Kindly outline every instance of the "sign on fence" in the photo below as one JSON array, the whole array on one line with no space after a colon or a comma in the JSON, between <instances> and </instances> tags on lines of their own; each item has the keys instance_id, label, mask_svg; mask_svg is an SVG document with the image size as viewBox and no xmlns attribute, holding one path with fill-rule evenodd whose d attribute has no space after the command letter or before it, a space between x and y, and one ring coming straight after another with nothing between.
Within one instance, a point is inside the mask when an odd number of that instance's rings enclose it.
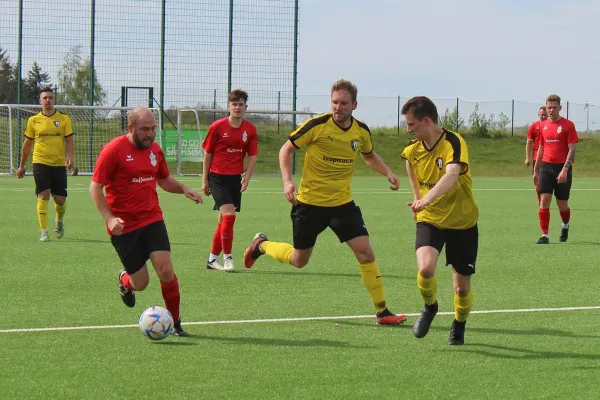
<instances>
[{"instance_id":1,"label":"sign on fence","mask_svg":"<svg viewBox=\"0 0 600 400\"><path fill-rule=\"evenodd\" d=\"M203 136L206 135L207 131L190 130L182 130L181 149L181 162L203 162L203 156L204 152L202 148L202 144ZM167 162L176 162L177 159L178 130L165 130L163 133L163 150Z\"/></svg>"}]
</instances>

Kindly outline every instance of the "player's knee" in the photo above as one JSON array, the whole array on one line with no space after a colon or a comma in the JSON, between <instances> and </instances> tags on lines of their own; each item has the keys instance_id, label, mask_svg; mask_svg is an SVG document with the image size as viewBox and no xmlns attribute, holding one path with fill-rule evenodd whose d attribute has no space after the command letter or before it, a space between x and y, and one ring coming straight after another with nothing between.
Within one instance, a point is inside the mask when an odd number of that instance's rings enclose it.
<instances>
[{"instance_id":1,"label":"player's knee","mask_svg":"<svg viewBox=\"0 0 600 400\"><path fill-rule=\"evenodd\" d=\"M53 196L54 200L57 205L62 206L65 204L66 200L67 199L63 196Z\"/></svg>"},{"instance_id":2,"label":"player's knee","mask_svg":"<svg viewBox=\"0 0 600 400\"><path fill-rule=\"evenodd\" d=\"M375 256L373 251L369 246L368 248L356 250L355 254L357 261L361 264L367 264L375 261Z\"/></svg>"},{"instance_id":3,"label":"player's knee","mask_svg":"<svg viewBox=\"0 0 600 400\"><path fill-rule=\"evenodd\" d=\"M38 193L38 199L43 200L49 200L50 198L50 190L48 189L43 191L42 191Z\"/></svg>"},{"instance_id":4,"label":"player's knee","mask_svg":"<svg viewBox=\"0 0 600 400\"><path fill-rule=\"evenodd\" d=\"M460 297L464 297L468 295L470 290L470 287L467 285L455 285L454 288L454 292Z\"/></svg>"},{"instance_id":5,"label":"player's knee","mask_svg":"<svg viewBox=\"0 0 600 400\"><path fill-rule=\"evenodd\" d=\"M143 291L149 284L149 277L146 275L139 276L131 275L130 277L130 281L132 284L134 290L137 291Z\"/></svg>"},{"instance_id":6,"label":"player's knee","mask_svg":"<svg viewBox=\"0 0 600 400\"><path fill-rule=\"evenodd\" d=\"M426 279L432 278L435 274L435 270L436 266L432 264L427 266L427 264L419 268L419 275Z\"/></svg>"},{"instance_id":7,"label":"player's knee","mask_svg":"<svg viewBox=\"0 0 600 400\"><path fill-rule=\"evenodd\" d=\"M169 262L165 262L155 267L158 276L161 281L165 282L169 282L173 280L174 278L174 273L172 264Z\"/></svg>"}]
</instances>

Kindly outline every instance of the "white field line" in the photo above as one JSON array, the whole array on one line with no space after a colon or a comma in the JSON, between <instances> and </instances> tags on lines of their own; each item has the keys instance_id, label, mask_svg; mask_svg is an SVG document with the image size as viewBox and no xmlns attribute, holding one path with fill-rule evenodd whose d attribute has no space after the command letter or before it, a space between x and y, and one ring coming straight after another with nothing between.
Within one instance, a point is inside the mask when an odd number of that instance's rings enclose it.
<instances>
[{"instance_id":1,"label":"white field line","mask_svg":"<svg viewBox=\"0 0 600 400\"><path fill-rule=\"evenodd\" d=\"M297 322L331 320L341 320L356 319L373 318L373 315L357 315L353 316L308 317L300 318L283 318L269 319L214 321L185 322L184 326L199 325L221 325L244 324L273 323ZM84 326L64 327L8 329L0 330L0 333L15 333L61 331L88 330L131 328L138 327L137 323L127 325L114 325ZM600 310L600 306L582 306L580 307L542 308L526 309L487 310L480 310L472 311L471 314L499 314L522 313L547 312L577 311ZM454 315L454 312L439 312L438 315ZM420 315L418 312L405 315L412 317Z\"/></svg>"}]
</instances>

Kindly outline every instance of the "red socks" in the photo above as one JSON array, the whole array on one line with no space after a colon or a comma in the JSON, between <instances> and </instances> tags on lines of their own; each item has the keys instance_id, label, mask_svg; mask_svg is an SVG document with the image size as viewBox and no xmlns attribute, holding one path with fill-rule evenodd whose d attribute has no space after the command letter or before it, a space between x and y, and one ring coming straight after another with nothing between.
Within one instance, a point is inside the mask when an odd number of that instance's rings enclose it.
<instances>
[{"instance_id":1,"label":"red socks","mask_svg":"<svg viewBox=\"0 0 600 400\"><path fill-rule=\"evenodd\" d=\"M548 235L550 216L550 211L547 207L546 209L539 209L538 216L539 216L540 226L543 234Z\"/></svg>"},{"instance_id":2,"label":"red socks","mask_svg":"<svg viewBox=\"0 0 600 400\"><path fill-rule=\"evenodd\" d=\"M175 323L180 319L180 295L178 281L177 277L174 273L174 279L169 282L161 282L161 289L164 301L167 309L171 314Z\"/></svg>"},{"instance_id":3,"label":"red socks","mask_svg":"<svg viewBox=\"0 0 600 400\"><path fill-rule=\"evenodd\" d=\"M213 236L211 248L211 253L218 256L221 252L222 250L222 239L221 234L222 224L218 223L216 230Z\"/></svg>"},{"instance_id":4,"label":"red socks","mask_svg":"<svg viewBox=\"0 0 600 400\"><path fill-rule=\"evenodd\" d=\"M124 273L121 277L121 283L129 290L134 290L130 282L130 277L129 273Z\"/></svg>"},{"instance_id":5,"label":"red socks","mask_svg":"<svg viewBox=\"0 0 600 400\"><path fill-rule=\"evenodd\" d=\"M232 249L234 230L234 225L236 217L235 215L224 215L222 224L221 228L222 248L224 254L232 254Z\"/></svg>"},{"instance_id":6,"label":"red socks","mask_svg":"<svg viewBox=\"0 0 600 400\"><path fill-rule=\"evenodd\" d=\"M560 212L560 214L563 224L568 224L570 220L570 208L566 208L568 209L564 212Z\"/></svg>"}]
</instances>

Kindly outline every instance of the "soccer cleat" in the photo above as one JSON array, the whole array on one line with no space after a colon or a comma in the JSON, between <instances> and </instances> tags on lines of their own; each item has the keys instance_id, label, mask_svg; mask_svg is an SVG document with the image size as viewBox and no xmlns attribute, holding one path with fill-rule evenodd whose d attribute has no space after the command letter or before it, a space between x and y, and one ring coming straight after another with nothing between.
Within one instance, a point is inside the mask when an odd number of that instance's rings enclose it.
<instances>
[{"instance_id":1,"label":"soccer cleat","mask_svg":"<svg viewBox=\"0 0 600 400\"><path fill-rule=\"evenodd\" d=\"M451 345L464 345L464 337L465 331L466 321L462 322L458 322L457 320L453 320L451 327L448 344Z\"/></svg>"},{"instance_id":2,"label":"soccer cleat","mask_svg":"<svg viewBox=\"0 0 600 400\"><path fill-rule=\"evenodd\" d=\"M49 241L49 236L48 231L41 231L40 240L40 241L45 242Z\"/></svg>"},{"instance_id":3,"label":"soccer cleat","mask_svg":"<svg viewBox=\"0 0 600 400\"><path fill-rule=\"evenodd\" d=\"M207 261L207 263L206 268L210 270L223 270L223 264L222 266L216 258L215 260L211 261Z\"/></svg>"},{"instance_id":4,"label":"soccer cleat","mask_svg":"<svg viewBox=\"0 0 600 400\"><path fill-rule=\"evenodd\" d=\"M122 299L125 305L131 308L135 306L136 302L136 300L135 293L131 290L127 289L122 283L121 278L126 272L125 270L121 270L119 273L118 282L119 280L119 292Z\"/></svg>"},{"instance_id":5,"label":"soccer cleat","mask_svg":"<svg viewBox=\"0 0 600 400\"><path fill-rule=\"evenodd\" d=\"M266 235L263 233L257 233L254 237L252 242L250 246L246 250L244 254L244 264L246 268L251 268L254 264L257 258L263 254L260 249L260 244L263 242L268 240Z\"/></svg>"},{"instance_id":6,"label":"soccer cleat","mask_svg":"<svg viewBox=\"0 0 600 400\"><path fill-rule=\"evenodd\" d=\"M546 236L541 236L536 242L536 244L549 244L549 238ZM562 238L562 235L561 236Z\"/></svg>"},{"instance_id":7,"label":"soccer cleat","mask_svg":"<svg viewBox=\"0 0 600 400\"><path fill-rule=\"evenodd\" d=\"M64 236L64 225L63 221L56 221L56 226L55 230L56 236L59 240L61 238Z\"/></svg>"},{"instance_id":8,"label":"soccer cleat","mask_svg":"<svg viewBox=\"0 0 600 400\"><path fill-rule=\"evenodd\" d=\"M172 334L173 336L182 337L187 337L190 335L182 328L181 324L181 320L179 320L175 322L174 327Z\"/></svg>"},{"instance_id":9,"label":"soccer cleat","mask_svg":"<svg viewBox=\"0 0 600 400\"><path fill-rule=\"evenodd\" d=\"M413 326L413 332L414 336L418 338L422 338L426 336L429 331L432 322L434 318L438 311L438 305L437 300L434 304L430 305L425 304L418 319Z\"/></svg>"},{"instance_id":10,"label":"soccer cleat","mask_svg":"<svg viewBox=\"0 0 600 400\"><path fill-rule=\"evenodd\" d=\"M227 257L224 261L223 270L227 272L234 272L235 270L233 261L232 257Z\"/></svg>"},{"instance_id":11,"label":"soccer cleat","mask_svg":"<svg viewBox=\"0 0 600 400\"><path fill-rule=\"evenodd\" d=\"M560 239L559 237L560 242L565 242L567 241L569 232L569 228L568 227L566 228L562 228L561 230Z\"/></svg>"},{"instance_id":12,"label":"soccer cleat","mask_svg":"<svg viewBox=\"0 0 600 400\"><path fill-rule=\"evenodd\" d=\"M379 325L400 325L404 323L408 318L404 315L396 315L391 312L386 308L385 310L376 313L376 323Z\"/></svg>"}]
</instances>

